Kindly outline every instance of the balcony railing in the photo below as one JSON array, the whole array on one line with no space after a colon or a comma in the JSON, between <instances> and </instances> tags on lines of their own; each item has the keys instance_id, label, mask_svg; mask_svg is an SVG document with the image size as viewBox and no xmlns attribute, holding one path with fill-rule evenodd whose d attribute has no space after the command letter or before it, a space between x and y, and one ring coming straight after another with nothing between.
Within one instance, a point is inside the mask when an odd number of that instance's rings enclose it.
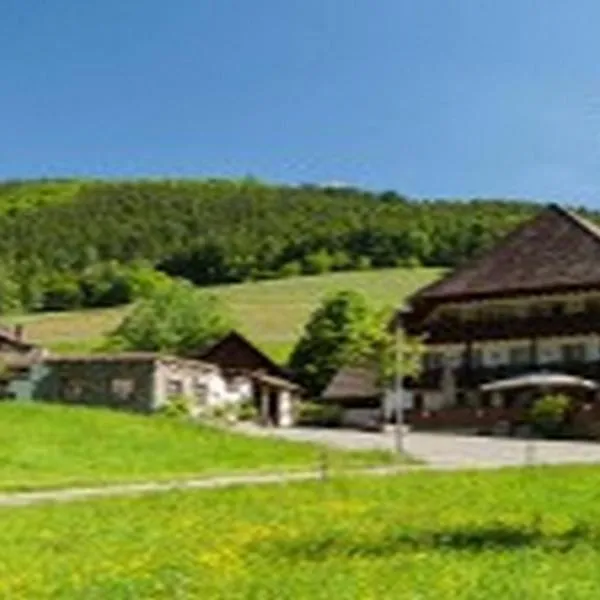
<instances>
[{"instance_id":1,"label":"balcony railing","mask_svg":"<svg viewBox=\"0 0 600 600\"><path fill-rule=\"evenodd\" d=\"M464 364L454 369L455 385L459 388L470 389L485 383L534 372L543 371L573 375L594 380L600 380L600 361L595 360L588 362L558 362L541 364L537 363L529 363L495 366L471 366ZM433 369L425 369L412 384L413 386L434 389L442 389L443 368L435 368Z\"/></svg>"},{"instance_id":2,"label":"balcony railing","mask_svg":"<svg viewBox=\"0 0 600 600\"><path fill-rule=\"evenodd\" d=\"M519 338L531 338L556 335L571 335L592 332L600 332L600 311L590 311L569 315L545 315L535 314L525 317L508 316L486 317L476 320L464 320L453 317L447 317L424 325L417 323L407 323L407 331L412 334L427 334L429 342L459 342L469 340L485 340Z\"/></svg>"}]
</instances>

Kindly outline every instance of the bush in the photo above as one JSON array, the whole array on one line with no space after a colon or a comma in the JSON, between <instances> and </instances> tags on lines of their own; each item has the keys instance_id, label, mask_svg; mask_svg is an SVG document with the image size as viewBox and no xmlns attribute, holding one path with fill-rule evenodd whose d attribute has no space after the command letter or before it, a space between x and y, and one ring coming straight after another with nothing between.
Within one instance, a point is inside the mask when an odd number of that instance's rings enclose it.
<instances>
[{"instance_id":1,"label":"bush","mask_svg":"<svg viewBox=\"0 0 600 600\"><path fill-rule=\"evenodd\" d=\"M181 395L170 398L167 403L159 408L158 413L163 416L171 418L186 418L190 416L191 412L191 400L188 396Z\"/></svg>"},{"instance_id":2,"label":"bush","mask_svg":"<svg viewBox=\"0 0 600 600\"><path fill-rule=\"evenodd\" d=\"M44 285L44 290L42 298L42 309L50 311L63 311L75 309L80 307L82 303L82 293L78 282L73 276L64 274L57 274L48 278Z\"/></svg>"},{"instance_id":3,"label":"bush","mask_svg":"<svg viewBox=\"0 0 600 600\"><path fill-rule=\"evenodd\" d=\"M237 405L237 409L236 414L238 420L243 421L253 421L257 419L258 415L258 410L254 403L251 399L249 399L244 401Z\"/></svg>"},{"instance_id":4,"label":"bush","mask_svg":"<svg viewBox=\"0 0 600 600\"><path fill-rule=\"evenodd\" d=\"M337 405L316 403L312 402L301 402L298 408L297 424L307 426L336 427L340 426L342 421L342 408Z\"/></svg>"},{"instance_id":5,"label":"bush","mask_svg":"<svg viewBox=\"0 0 600 600\"><path fill-rule=\"evenodd\" d=\"M529 417L534 430L547 437L555 437L564 433L567 415L571 404L571 400L568 396L560 394L546 395L535 402L531 410Z\"/></svg>"}]
</instances>

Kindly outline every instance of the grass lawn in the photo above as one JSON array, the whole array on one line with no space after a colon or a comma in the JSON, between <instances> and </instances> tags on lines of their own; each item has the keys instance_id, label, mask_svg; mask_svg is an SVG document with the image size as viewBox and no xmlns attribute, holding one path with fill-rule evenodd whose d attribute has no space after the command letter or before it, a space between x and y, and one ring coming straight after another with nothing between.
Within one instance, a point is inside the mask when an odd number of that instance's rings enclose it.
<instances>
[{"instance_id":1,"label":"grass lawn","mask_svg":"<svg viewBox=\"0 0 600 600\"><path fill-rule=\"evenodd\" d=\"M106 500L66 505L4 509L0 511L0 598L128 599L151 598L296 599L491 599L597 599L600 593L600 467L542 467L489 472L441 473L416 473L390 478L335 479L331 481L202 492L179 492L133 499Z\"/></svg>"},{"instance_id":2,"label":"grass lawn","mask_svg":"<svg viewBox=\"0 0 600 600\"><path fill-rule=\"evenodd\" d=\"M223 299L230 308L241 331L276 359L285 360L310 314L326 294L344 289L354 289L362 292L376 305L381 307L397 305L408 295L442 274L441 269L388 269L372 271L348 272L208 288ZM36 314L11 319L25 324L28 338L57 351L68 352L88 351L102 342L102 336L115 327L125 314L126 308L81 311L68 313Z\"/></svg>"},{"instance_id":3,"label":"grass lawn","mask_svg":"<svg viewBox=\"0 0 600 600\"><path fill-rule=\"evenodd\" d=\"M303 443L299 444L276 439L255 438L157 416L142 416L100 409L37 404L5 403L0 405L0 489L25 489L89 484L94 485L119 481L160 480L246 471L271 471L314 468L319 464L322 450L319 446ZM333 467L372 465L390 462L393 456L384 452L347 452L330 450L328 454Z\"/></svg>"}]
</instances>

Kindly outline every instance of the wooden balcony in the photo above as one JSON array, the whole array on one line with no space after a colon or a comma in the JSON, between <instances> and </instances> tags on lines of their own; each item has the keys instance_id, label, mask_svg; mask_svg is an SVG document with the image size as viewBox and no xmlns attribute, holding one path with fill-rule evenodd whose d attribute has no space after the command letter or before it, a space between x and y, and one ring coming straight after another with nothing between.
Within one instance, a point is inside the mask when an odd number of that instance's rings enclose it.
<instances>
[{"instance_id":1,"label":"wooden balcony","mask_svg":"<svg viewBox=\"0 0 600 600\"><path fill-rule=\"evenodd\" d=\"M456 385L458 389L474 389L485 383L529 373L543 371L573 375L589 379L600 381L600 361L593 361L589 362L566 362L543 364L536 364L532 363L491 367L462 365L454 370ZM441 368L424 370L417 379L406 381L408 387L420 389L441 389L442 385L443 372Z\"/></svg>"},{"instance_id":2,"label":"wooden balcony","mask_svg":"<svg viewBox=\"0 0 600 600\"><path fill-rule=\"evenodd\" d=\"M452 343L483 340L532 339L539 337L585 334L595 332L600 332L600 311L591 311L569 315L538 315L534 314L526 317L505 316L499 317L487 317L476 320L462 320L455 318L445 318L428 324L406 321L407 332L414 335L426 334L428 343Z\"/></svg>"}]
</instances>

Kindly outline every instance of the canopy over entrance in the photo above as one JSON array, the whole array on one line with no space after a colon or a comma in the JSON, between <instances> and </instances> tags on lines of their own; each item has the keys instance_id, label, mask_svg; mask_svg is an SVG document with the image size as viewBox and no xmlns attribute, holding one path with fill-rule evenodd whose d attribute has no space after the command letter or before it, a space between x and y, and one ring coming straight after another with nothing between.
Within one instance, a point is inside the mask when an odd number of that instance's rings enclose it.
<instances>
[{"instance_id":1,"label":"canopy over entrance","mask_svg":"<svg viewBox=\"0 0 600 600\"><path fill-rule=\"evenodd\" d=\"M546 389L555 388L577 388L587 390L597 390L600 386L594 381L571 375L558 373L532 373L515 377L493 381L480 386L481 392L498 392L514 390L526 388L542 388Z\"/></svg>"}]
</instances>

